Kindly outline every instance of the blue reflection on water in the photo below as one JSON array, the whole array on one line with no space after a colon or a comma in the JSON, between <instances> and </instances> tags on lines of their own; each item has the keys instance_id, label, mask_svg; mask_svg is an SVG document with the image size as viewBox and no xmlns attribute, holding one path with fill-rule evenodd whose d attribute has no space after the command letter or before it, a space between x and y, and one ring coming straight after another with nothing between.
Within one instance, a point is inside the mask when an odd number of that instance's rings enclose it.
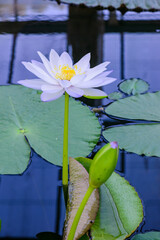
<instances>
[{"instance_id":1,"label":"blue reflection on water","mask_svg":"<svg viewBox=\"0 0 160 240\"><path fill-rule=\"evenodd\" d=\"M49 163L43 159L33 152L31 159L31 162L26 171L21 175L5 175L1 176L0 189L0 208L2 223L2 227L1 236L16 237L34 237L38 233L44 231L52 231L57 233L62 234L62 229L65 211L64 201L63 196L61 178L61 168ZM59 227L55 224L58 223Z\"/></svg>"}]
</instances>

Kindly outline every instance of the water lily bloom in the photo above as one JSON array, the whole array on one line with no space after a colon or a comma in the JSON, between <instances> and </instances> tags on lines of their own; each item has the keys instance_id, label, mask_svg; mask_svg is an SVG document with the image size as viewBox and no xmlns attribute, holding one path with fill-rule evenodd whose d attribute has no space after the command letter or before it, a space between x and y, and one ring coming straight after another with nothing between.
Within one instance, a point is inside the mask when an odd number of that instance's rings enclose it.
<instances>
[{"instance_id":1,"label":"water lily bloom","mask_svg":"<svg viewBox=\"0 0 160 240\"><path fill-rule=\"evenodd\" d=\"M105 62L95 67L90 68L90 52L83 57L74 65L71 58L67 52L64 52L59 56L56 51L52 49L49 56L49 61L40 51L38 53L43 63L36 61L32 60L31 62L22 62L25 67L37 77L37 79L23 80L18 81L18 83L24 86L35 89L43 91L41 95L41 101L51 101L56 99L62 96L65 91L71 96L77 98L84 96L90 98L102 98L108 96L105 92L94 88L103 86L111 83L117 79L109 77L107 76L113 71L106 71L106 68L109 62Z\"/></svg>"}]
</instances>

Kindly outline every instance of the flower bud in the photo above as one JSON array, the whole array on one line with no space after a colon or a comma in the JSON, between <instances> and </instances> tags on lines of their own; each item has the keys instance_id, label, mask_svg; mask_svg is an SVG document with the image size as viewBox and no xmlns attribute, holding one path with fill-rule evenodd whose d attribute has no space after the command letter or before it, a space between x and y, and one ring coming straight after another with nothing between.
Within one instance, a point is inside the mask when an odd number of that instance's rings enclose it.
<instances>
[{"instance_id":1,"label":"flower bud","mask_svg":"<svg viewBox=\"0 0 160 240\"><path fill-rule=\"evenodd\" d=\"M118 151L119 153L118 143L116 142L110 142L101 148L96 154L93 159L92 163L90 167L89 174L89 183L91 187L96 188L100 187L104 182L106 182L113 172L116 166L118 158Z\"/></svg>"}]
</instances>

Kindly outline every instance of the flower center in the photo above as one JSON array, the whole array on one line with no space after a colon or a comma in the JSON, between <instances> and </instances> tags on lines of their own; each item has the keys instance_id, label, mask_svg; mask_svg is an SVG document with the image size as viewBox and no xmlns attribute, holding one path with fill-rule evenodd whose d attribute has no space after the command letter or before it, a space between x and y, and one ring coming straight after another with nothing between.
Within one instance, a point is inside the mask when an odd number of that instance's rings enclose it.
<instances>
[{"instance_id":1,"label":"flower center","mask_svg":"<svg viewBox=\"0 0 160 240\"><path fill-rule=\"evenodd\" d=\"M69 67L70 66L64 66L60 69L60 73L58 73L56 74L56 78L63 80L67 80L70 81L73 76L77 74L76 73L74 69Z\"/></svg>"}]
</instances>

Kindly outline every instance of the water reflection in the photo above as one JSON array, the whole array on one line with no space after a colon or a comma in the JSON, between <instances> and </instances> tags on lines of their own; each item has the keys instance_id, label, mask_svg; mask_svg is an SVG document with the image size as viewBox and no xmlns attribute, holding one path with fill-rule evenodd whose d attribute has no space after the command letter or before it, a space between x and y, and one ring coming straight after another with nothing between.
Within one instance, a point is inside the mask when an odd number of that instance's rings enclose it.
<instances>
[{"instance_id":1,"label":"water reflection","mask_svg":"<svg viewBox=\"0 0 160 240\"><path fill-rule=\"evenodd\" d=\"M30 238L34 237L38 233L44 231L53 231L62 234L62 228L57 229L56 222L58 221L61 227L63 225L64 213L65 211L63 201L63 197L60 178L61 168L47 162L42 159L33 152L32 157L32 161L28 168L23 175L19 176L18 175L12 176L7 175L1 176L0 191L0 207L2 223L1 237L26 237ZM56 207L61 205L61 210ZM57 200L57 195L59 197ZM57 201L59 201L58 206Z\"/></svg>"},{"instance_id":2,"label":"water reflection","mask_svg":"<svg viewBox=\"0 0 160 240\"><path fill-rule=\"evenodd\" d=\"M39 61L41 60L37 54L37 51L41 51L47 58L49 53L52 48L56 50L59 54L66 50L67 50L67 35L64 33L60 34L54 33L52 34L31 34L27 35L23 34L19 34L17 44L15 51L16 51L15 66L12 79L12 83L16 84L18 80L26 78L27 79L31 79L33 78L33 74L26 70L22 64L20 63L23 61L30 61L33 59Z\"/></svg>"},{"instance_id":3,"label":"water reflection","mask_svg":"<svg viewBox=\"0 0 160 240\"><path fill-rule=\"evenodd\" d=\"M0 21L13 21L24 20L39 20L43 14L43 19L48 20L55 18L55 17L60 19L63 20L67 17L68 13L68 9L67 5L62 5L64 4L59 5L55 2L40 0L39 1L35 0L26 0L28 1L22 0L1 0L0 3Z\"/></svg>"},{"instance_id":4,"label":"water reflection","mask_svg":"<svg viewBox=\"0 0 160 240\"><path fill-rule=\"evenodd\" d=\"M14 62L15 56L16 44L18 35L16 32L13 36L12 45L11 55L9 67L8 83L9 84L13 83L12 82L12 77L14 66Z\"/></svg>"}]
</instances>

